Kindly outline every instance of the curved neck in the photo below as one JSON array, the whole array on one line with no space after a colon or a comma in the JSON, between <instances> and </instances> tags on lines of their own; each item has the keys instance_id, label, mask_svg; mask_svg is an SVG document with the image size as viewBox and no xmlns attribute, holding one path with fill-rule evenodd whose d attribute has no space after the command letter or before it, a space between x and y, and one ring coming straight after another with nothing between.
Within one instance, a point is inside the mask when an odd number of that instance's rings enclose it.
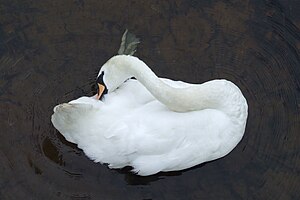
<instances>
[{"instance_id":1,"label":"curved neck","mask_svg":"<svg viewBox=\"0 0 300 200\"><path fill-rule=\"evenodd\" d=\"M168 85L158 78L154 72L142 61L135 57L130 57L129 68L131 73L141 84L145 86L150 93L158 100L162 103L169 107L170 102L170 98L168 98L168 95L172 95L174 92L175 88L172 87Z\"/></svg>"},{"instance_id":2,"label":"curved neck","mask_svg":"<svg viewBox=\"0 0 300 200\"><path fill-rule=\"evenodd\" d=\"M122 62L125 66L129 73L137 79L141 84L145 86L150 93L159 101L165 105L170 109L174 111L180 112L184 112L204 109L209 108L222 108L222 104L224 103L224 99L220 99L220 93L223 93L220 88L214 86L208 82L207 83L194 85L191 84L184 88L176 88L167 84L156 76L154 73L144 62L133 56L123 56Z\"/></svg>"}]
</instances>

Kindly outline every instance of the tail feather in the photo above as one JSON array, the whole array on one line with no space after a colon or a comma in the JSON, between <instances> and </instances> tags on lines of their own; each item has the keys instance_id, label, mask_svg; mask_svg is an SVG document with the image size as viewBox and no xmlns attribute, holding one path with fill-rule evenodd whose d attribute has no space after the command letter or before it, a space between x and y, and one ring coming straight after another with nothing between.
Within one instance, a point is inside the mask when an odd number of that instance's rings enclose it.
<instances>
[{"instance_id":1,"label":"tail feather","mask_svg":"<svg viewBox=\"0 0 300 200\"><path fill-rule=\"evenodd\" d=\"M133 167L132 172L142 176L146 176L158 173L159 172L164 170L165 169L165 165L163 161L163 159L161 155L148 155L146 156L141 156L136 159L131 163L132 167Z\"/></svg>"},{"instance_id":2,"label":"tail feather","mask_svg":"<svg viewBox=\"0 0 300 200\"><path fill-rule=\"evenodd\" d=\"M67 140L71 142L76 143L76 139L75 134L82 133L81 129L82 130L87 127L92 116L94 112L92 112L93 110L93 105L85 104L75 104L66 103L58 105L54 109L54 114L52 115L51 120L54 126Z\"/></svg>"}]
</instances>

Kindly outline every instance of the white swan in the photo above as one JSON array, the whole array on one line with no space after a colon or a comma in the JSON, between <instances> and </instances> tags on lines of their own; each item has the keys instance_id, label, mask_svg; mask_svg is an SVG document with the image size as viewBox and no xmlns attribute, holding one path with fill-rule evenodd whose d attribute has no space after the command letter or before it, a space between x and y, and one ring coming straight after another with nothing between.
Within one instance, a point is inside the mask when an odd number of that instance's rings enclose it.
<instances>
[{"instance_id":1,"label":"white swan","mask_svg":"<svg viewBox=\"0 0 300 200\"><path fill-rule=\"evenodd\" d=\"M93 97L83 97L55 107L52 117L52 123L68 141L75 143L84 151L87 156L96 162L107 163L110 168L121 168L125 166L132 166L134 172L142 176L154 174L161 171L170 171L186 169L202 163L222 157L229 153L239 142L244 134L248 112L247 103L239 88L231 82L226 80L215 80L206 82L202 84L191 84L166 79L158 78L146 64L135 56L119 55L113 57L102 66L98 76L100 94L106 88L107 92L102 101L96 99L97 95ZM129 79L134 76L137 80Z\"/></svg>"}]
</instances>

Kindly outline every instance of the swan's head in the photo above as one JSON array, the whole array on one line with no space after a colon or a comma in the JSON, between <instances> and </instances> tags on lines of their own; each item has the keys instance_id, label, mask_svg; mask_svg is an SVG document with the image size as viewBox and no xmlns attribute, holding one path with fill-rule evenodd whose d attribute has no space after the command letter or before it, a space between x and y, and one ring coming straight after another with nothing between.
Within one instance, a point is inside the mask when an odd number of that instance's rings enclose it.
<instances>
[{"instance_id":1,"label":"swan's head","mask_svg":"<svg viewBox=\"0 0 300 200\"><path fill-rule=\"evenodd\" d=\"M101 68L97 77L97 81L98 89L97 96L96 98L100 99L104 94L112 92L116 89L124 82L133 76L130 73L130 61L132 57L133 56L123 55L117 55L108 60Z\"/></svg>"}]
</instances>

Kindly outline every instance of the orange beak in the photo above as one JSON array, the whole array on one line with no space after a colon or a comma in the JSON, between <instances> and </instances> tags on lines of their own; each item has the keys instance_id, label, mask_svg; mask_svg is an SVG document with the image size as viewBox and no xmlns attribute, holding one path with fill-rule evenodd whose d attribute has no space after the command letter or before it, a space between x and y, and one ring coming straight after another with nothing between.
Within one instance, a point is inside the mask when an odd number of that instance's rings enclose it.
<instances>
[{"instance_id":1,"label":"orange beak","mask_svg":"<svg viewBox=\"0 0 300 200\"><path fill-rule=\"evenodd\" d=\"M103 93L105 89L105 86L99 83L98 84L98 92L96 96L96 99L99 100Z\"/></svg>"}]
</instances>

